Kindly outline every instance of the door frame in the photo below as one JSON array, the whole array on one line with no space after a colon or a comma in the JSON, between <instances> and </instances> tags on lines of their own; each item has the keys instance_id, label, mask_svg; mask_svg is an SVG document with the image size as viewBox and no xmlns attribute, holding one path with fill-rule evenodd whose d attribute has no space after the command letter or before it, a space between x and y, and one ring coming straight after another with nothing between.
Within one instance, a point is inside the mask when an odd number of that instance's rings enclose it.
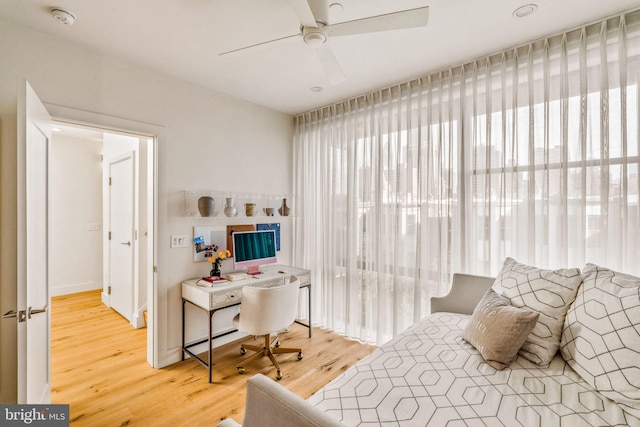
<instances>
[{"instance_id":1,"label":"door frame","mask_svg":"<svg viewBox=\"0 0 640 427\"><path fill-rule=\"evenodd\" d=\"M160 126L79 110L61 106L44 103L51 115L53 124L57 124L87 128L109 133L123 134L148 139L146 160L147 164L146 176L139 178L144 181L147 188L147 209L148 255L144 265L146 271L147 301L147 362L154 368L159 368L159 344L157 322L158 298L157 287L158 243L157 239L159 222L158 221L158 135L163 131Z\"/></svg>"}]
</instances>

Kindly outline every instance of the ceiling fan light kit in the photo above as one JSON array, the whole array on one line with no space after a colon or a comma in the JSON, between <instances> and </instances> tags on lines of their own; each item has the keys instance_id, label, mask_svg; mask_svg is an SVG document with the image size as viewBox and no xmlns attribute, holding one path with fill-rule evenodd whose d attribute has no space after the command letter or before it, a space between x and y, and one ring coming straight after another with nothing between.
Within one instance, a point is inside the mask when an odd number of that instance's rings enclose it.
<instances>
[{"instance_id":1,"label":"ceiling fan light kit","mask_svg":"<svg viewBox=\"0 0 640 427\"><path fill-rule=\"evenodd\" d=\"M325 43L327 39L327 35L321 23L317 28L311 27L303 27L302 34L303 39L306 44L311 46L316 47L320 46Z\"/></svg>"}]
</instances>

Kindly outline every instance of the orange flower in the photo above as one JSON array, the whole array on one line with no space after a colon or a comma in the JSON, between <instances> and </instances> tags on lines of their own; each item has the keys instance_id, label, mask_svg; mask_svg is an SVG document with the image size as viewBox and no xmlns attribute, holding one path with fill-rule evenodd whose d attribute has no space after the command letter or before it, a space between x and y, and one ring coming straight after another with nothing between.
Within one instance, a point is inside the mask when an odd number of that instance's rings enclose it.
<instances>
[{"instance_id":1,"label":"orange flower","mask_svg":"<svg viewBox=\"0 0 640 427\"><path fill-rule=\"evenodd\" d=\"M221 264L221 261L227 259L231 257L231 252L228 250L223 250L225 251L220 251L216 253L215 252L206 258L208 262L209 262L213 265L214 264L218 266ZM218 245L214 246L214 250L217 250L217 246Z\"/></svg>"}]
</instances>

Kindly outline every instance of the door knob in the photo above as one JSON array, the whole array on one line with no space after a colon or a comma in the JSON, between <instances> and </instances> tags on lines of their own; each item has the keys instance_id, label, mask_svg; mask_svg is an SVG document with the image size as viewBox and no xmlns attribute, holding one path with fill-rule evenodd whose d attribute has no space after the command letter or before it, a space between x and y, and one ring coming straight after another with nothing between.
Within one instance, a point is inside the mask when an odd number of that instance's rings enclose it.
<instances>
[{"instance_id":1,"label":"door knob","mask_svg":"<svg viewBox=\"0 0 640 427\"><path fill-rule=\"evenodd\" d=\"M33 314L38 314L46 312L48 308L48 304L46 304L40 309L32 309L32 307L28 307L27 313L27 317L30 319Z\"/></svg>"},{"instance_id":2,"label":"door knob","mask_svg":"<svg viewBox=\"0 0 640 427\"><path fill-rule=\"evenodd\" d=\"M26 320L26 312L23 310L18 311L14 310L11 310L3 315L2 317L5 318L17 318L18 322L25 322Z\"/></svg>"},{"instance_id":3,"label":"door knob","mask_svg":"<svg viewBox=\"0 0 640 427\"><path fill-rule=\"evenodd\" d=\"M131 246L131 242L129 241L127 242L121 242L121 245Z\"/></svg>"}]
</instances>

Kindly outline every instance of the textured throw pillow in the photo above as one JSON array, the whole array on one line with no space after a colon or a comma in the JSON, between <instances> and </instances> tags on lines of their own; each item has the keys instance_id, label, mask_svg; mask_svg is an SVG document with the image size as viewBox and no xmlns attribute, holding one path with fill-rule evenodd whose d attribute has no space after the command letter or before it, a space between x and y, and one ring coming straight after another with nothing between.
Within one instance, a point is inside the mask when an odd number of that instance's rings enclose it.
<instances>
[{"instance_id":1,"label":"textured throw pillow","mask_svg":"<svg viewBox=\"0 0 640 427\"><path fill-rule=\"evenodd\" d=\"M519 352L520 355L540 366L548 365L558 350L565 317L570 305L574 300L578 288L582 282L582 277L578 268L550 270L541 269L521 264L511 258L507 258L493 286L496 292L508 298L513 306L528 308L540 314L537 324L527 338Z\"/></svg>"},{"instance_id":2,"label":"textured throw pillow","mask_svg":"<svg viewBox=\"0 0 640 427\"><path fill-rule=\"evenodd\" d=\"M526 309L518 308L511 305L508 299L489 289L475 308L470 320L463 332L463 338L477 349L486 362L497 370L501 370L507 367L516 359L518 351L531 331L535 326L539 317L539 313Z\"/></svg>"},{"instance_id":3,"label":"textured throw pillow","mask_svg":"<svg viewBox=\"0 0 640 427\"><path fill-rule=\"evenodd\" d=\"M578 292L576 299L566 316L561 343L561 354L572 368L588 383L604 395L615 401L625 410L636 417L640 417L640 278L619 273L588 263L583 272L584 283Z\"/></svg>"}]
</instances>

